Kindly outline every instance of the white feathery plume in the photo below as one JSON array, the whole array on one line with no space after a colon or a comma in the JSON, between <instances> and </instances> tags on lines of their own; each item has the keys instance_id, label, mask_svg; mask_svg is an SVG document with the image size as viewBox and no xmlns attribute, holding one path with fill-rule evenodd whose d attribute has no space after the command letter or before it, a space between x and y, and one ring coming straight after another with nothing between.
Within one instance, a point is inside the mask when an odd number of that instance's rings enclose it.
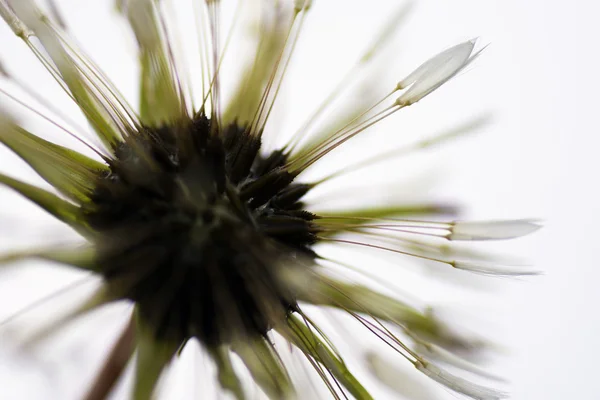
<instances>
[{"instance_id":1,"label":"white feathery plume","mask_svg":"<svg viewBox=\"0 0 600 400\"><path fill-rule=\"evenodd\" d=\"M454 222L450 230L450 234L446 237L450 240L464 240L468 241L473 240L501 240L517 238L534 232L540 229L541 225L535 220L527 219L520 219L517 220L481 221L468 222L460 221Z\"/></svg>"},{"instance_id":2,"label":"white feathery plume","mask_svg":"<svg viewBox=\"0 0 600 400\"><path fill-rule=\"evenodd\" d=\"M443 385L457 392L478 400L499 400L507 397L506 393L489 388L481 385L475 384L464 379L456 376L428 362L423 360L415 362L415 368L430 378Z\"/></svg>"},{"instance_id":3,"label":"white feathery plume","mask_svg":"<svg viewBox=\"0 0 600 400\"><path fill-rule=\"evenodd\" d=\"M422 64L404 79L399 82L396 88L398 90L408 88L396 101L396 105L401 106L407 106L417 102L441 86L452 78L462 70L476 58L482 50L472 54L476 43L476 38L462 43L448 49L438 54Z\"/></svg>"}]
</instances>

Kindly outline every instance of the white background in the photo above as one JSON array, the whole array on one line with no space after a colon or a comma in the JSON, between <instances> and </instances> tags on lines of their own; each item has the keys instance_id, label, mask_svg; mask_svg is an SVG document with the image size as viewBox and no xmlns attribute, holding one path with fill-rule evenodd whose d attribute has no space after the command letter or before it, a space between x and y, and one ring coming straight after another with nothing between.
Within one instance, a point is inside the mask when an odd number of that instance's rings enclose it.
<instances>
[{"instance_id":1,"label":"white background","mask_svg":"<svg viewBox=\"0 0 600 400\"><path fill-rule=\"evenodd\" d=\"M446 294L498 329L489 332L510 354L496 362L494 371L507 377L512 399L600 399L600 384L597 375L597 358L600 354L600 314L597 310L599 269L597 253L597 226L600 221L599 192L597 188L598 156L598 99L600 62L597 55L600 30L597 20L600 8L594 1L490 0L421 0L400 32L396 44L389 50L395 57L381 75L381 87L390 86L429 56L449 46L477 36L482 44L491 44L472 68L429 98L382 124L379 131L370 132L345 155L347 161L354 152L386 150L404 135L420 136L433 133L487 111L493 112L494 121L477 135L460 141L426 159L414 159L426 180L434 170L442 173L426 191L432 198L457 200L466 207L465 218L542 218L546 226L542 231L507 248L527 256L544 273L542 277L494 282L493 289L473 289L439 291L440 283L409 288L442 305ZM297 125L347 68L398 4L397 0L345 1L316 1L283 95L284 105L276 122L279 129ZM120 40L125 31L107 29L108 7L86 8L81 1L66 0L57 2L63 6L74 32L87 49L130 98L135 96L131 39ZM51 378L33 360L18 360L2 347L0 362L0 387L14 388L12 394L0 394L0 398L51 398L73 392L68 384L75 381L80 389L93 371L68 367L69 358L52 366L70 371ZM66 272L39 266L25 275L12 272L0 275L0 319L75 279ZM35 228L35 238L42 239L61 230L42 228L43 215L8 192L0 191L2 248L22 242L28 226ZM3 27L0 31L0 59L12 73L26 79L46 95L58 93L21 44ZM389 183L379 191L394 191L392 175L396 170L403 180L419 182L421 175L414 176L410 161L362 178ZM5 150L0 152L0 171L31 179L35 176ZM119 310L103 319L110 334L98 333L89 340L99 350L108 344L117 327L109 323L124 312ZM77 362L101 359L101 349L86 357L75 354L86 351L85 341L79 340L71 356ZM399 188L397 195L413 195ZM227 74L234 66L224 66ZM392 396L384 390L380 396Z\"/></svg>"}]
</instances>

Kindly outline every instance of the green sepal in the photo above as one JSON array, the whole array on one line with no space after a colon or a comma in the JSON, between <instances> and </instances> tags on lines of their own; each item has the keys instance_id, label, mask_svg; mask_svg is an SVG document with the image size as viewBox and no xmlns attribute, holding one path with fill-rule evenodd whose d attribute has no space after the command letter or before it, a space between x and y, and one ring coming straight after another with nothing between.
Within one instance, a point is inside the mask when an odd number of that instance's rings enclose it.
<instances>
[{"instance_id":1,"label":"green sepal","mask_svg":"<svg viewBox=\"0 0 600 400\"><path fill-rule=\"evenodd\" d=\"M139 315L139 310L135 309L136 327L136 339L137 349L136 366L132 400L148 400L152 398L157 384L163 370L173 357L179 347L179 343L171 342L165 339L162 340L155 338L152 329L143 322Z\"/></svg>"},{"instance_id":2,"label":"green sepal","mask_svg":"<svg viewBox=\"0 0 600 400\"><path fill-rule=\"evenodd\" d=\"M289 315L287 322L287 326L282 328L278 328L279 333L301 350L307 357L311 357L325 367L335 378L342 385L358 400L368 400L373 399L370 394L354 376L349 370L343 361L322 341L320 337L303 322L294 315Z\"/></svg>"},{"instance_id":3,"label":"green sepal","mask_svg":"<svg viewBox=\"0 0 600 400\"><path fill-rule=\"evenodd\" d=\"M319 279L312 282L304 288L299 287L298 300L315 305L334 307L344 311L368 316L393 323L404 329L407 334L416 341L428 341L451 351L455 348L467 348L472 340L457 335L444 323L435 317L431 309L419 310L401 301L364 286L341 282L319 275Z\"/></svg>"},{"instance_id":4,"label":"green sepal","mask_svg":"<svg viewBox=\"0 0 600 400\"><path fill-rule=\"evenodd\" d=\"M349 311L396 323L400 326L418 335L436 336L440 330L440 326L433 318L406 304L401 301L375 291L365 286L345 283L321 276L320 279L312 284L299 295L299 299L311 304L338 308L344 311Z\"/></svg>"},{"instance_id":5,"label":"green sepal","mask_svg":"<svg viewBox=\"0 0 600 400\"><path fill-rule=\"evenodd\" d=\"M32 31L32 35L26 35L20 36L47 68L73 99L84 114L98 136L108 148L114 149L121 139L121 134L116 121L122 122L124 118L118 107L117 100L110 86L94 68L92 62L70 45L66 43L56 27L51 24L51 19L38 8L34 0L21 0L11 2L11 6L18 19ZM30 36L35 36L44 47L45 55L38 46L30 41Z\"/></svg>"},{"instance_id":6,"label":"green sepal","mask_svg":"<svg viewBox=\"0 0 600 400\"><path fill-rule=\"evenodd\" d=\"M427 215L441 215L452 214L457 211L454 207L442 204L417 204L413 205L396 205L337 211L312 211L317 217L314 223L318 224L319 221L336 223L327 226L327 230L320 233L320 236L329 236L343 232L356 230L362 225L376 223L378 219L383 219L393 217L399 218L406 217L411 217Z\"/></svg>"},{"instance_id":7,"label":"green sepal","mask_svg":"<svg viewBox=\"0 0 600 400\"><path fill-rule=\"evenodd\" d=\"M83 72L70 55L66 51L57 34L44 22L38 22L31 27L54 62L60 73L60 76L67 86L76 103L94 129L97 135L108 148L112 149L116 147L121 140L121 136L110 115L109 106L103 105L102 96L95 93L98 89L93 87L88 81L89 77L89 73Z\"/></svg>"},{"instance_id":8,"label":"green sepal","mask_svg":"<svg viewBox=\"0 0 600 400\"><path fill-rule=\"evenodd\" d=\"M141 72L140 77L140 120L147 126L158 126L175 121L181 118L183 113L178 94L171 77L169 64L164 56L156 52L142 49L139 56Z\"/></svg>"},{"instance_id":9,"label":"green sepal","mask_svg":"<svg viewBox=\"0 0 600 400\"><path fill-rule=\"evenodd\" d=\"M293 395L294 389L286 370L284 366L279 359L271 344L261 337L259 337L235 342L231 347L234 352L240 357L256 383L260 386L268 397L273 400L288 399Z\"/></svg>"},{"instance_id":10,"label":"green sepal","mask_svg":"<svg viewBox=\"0 0 600 400\"><path fill-rule=\"evenodd\" d=\"M336 222L358 224L373 221L366 221L361 218L378 219L390 217L397 217L421 215L442 214L452 213L456 210L451 206L440 204L417 204L413 205L396 205L356 209L352 210L335 211L321 212L327 216L322 218L334 217ZM320 211L314 211L315 214L319 215Z\"/></svg>"},{"instance_id":11,"label":"green sepal","mask_svg":"<svg viewBox=\"0 0 600 400\"><path fill-rule=\"evenodd\" d=\"M87 157L77 152L42 139L17 126L8 126L0 130L0 141L22 158L26 162L45 180L71 199L78 202L84 202L89 201L89 197L95 188L95 183L98 178L109 171L108 166Z\"/></svg>"},{"instance_id":12,"label":"green sepal","mask_svg":"<svg viewBox=\"0 0 600 400\"><path fill-rule=\"evenodd\" d=\"M235 122L242 126L251 123L257 112L267 85L276 66L285 44L286 35L289 25L284 18L279 17L265 24L261 24L255 51L256 56L251 64L246 66L245 70L239 74L241 76L231 100L224 111L222 119L225 126Z\"/></svg>"},{"instance_id":13,"label":"green sepal","mask_svg":"<svg viewBox=\"0 0 600 400\"><path fill-rule=\"evenodd\" d=\"M218 347L209 349L209 352L217 367L218 379L220 385L224 390L228 391L238 400L245 400L245 395L240 381L233 367L230 356L229 349L223 345Z\"/></svg>"},{"instance_id":14,"label":"green sepal","mask_svg":"<svg viewBox=\"0 0 600 400\"><path fill-rule=\"evenodd\" d=\"M97 271L96 258L96 249L90 246L78 248L66 248L58 249L54 248L48 249L34 249L0 254L0 264L6 264L16 262L27 259L36 258L46 261L50 261L71 266L82 270Z\"/></svg>"},{"instance_id":15,"label":"green sepal","mask_svg":"<svg viewBox=\"0 0 600 400\"><path fill-rule=\"evenodd\" d=\"M167 48L162 38L160 25L155 8L157 2L152 0L136 0L128 2L127 13L128 21L136 37L139 48L140 78L140 121L147 126L159 126L181 120L186 114L183 98L180 94L177 81L174 75L174 69L167 52Z\"/></svg>"},{"instance_id":16,"label":"green sepal","mask_svg":"<svg viewBox=\"0 0 600 400\"><path fill-rule=\"evenodd\" d=\"M75 205L64 200L55 195L35 186L25 183L2 174L0 174L0 183L6 185L38 205L45 210L58 219L67 224L82 234L89 234L82 217L80 208Z\"/></svg>"}]
</instances>

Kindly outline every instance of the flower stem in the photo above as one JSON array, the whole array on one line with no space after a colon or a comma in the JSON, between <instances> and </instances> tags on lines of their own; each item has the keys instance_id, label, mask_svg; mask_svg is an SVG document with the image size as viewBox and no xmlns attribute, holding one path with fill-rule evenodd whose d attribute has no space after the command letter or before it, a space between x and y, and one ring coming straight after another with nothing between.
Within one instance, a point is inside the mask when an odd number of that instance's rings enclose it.
<instances>
[{"instance_id":1,"label":"flower stem","mask_svg":"<svg viewBox=\"0 0 600 400\"><path fill-rule=\"evenodd\" d=\"M110 353L106 359L102 368L95 379L90 389L84 398L86 400L102 400L106 399L124 370L133 353L135 346L135 323L132 317L117 340Z\"/></svg>"}]
</instances>

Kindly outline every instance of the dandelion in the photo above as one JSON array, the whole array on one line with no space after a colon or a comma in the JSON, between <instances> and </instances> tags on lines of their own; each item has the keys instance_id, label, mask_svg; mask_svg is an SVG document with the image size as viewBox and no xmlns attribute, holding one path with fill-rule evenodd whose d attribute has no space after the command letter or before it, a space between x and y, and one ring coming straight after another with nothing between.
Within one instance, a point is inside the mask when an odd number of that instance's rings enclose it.
<instances>
[{"instance_id":1,"label":"dandelion","mask_svg":"<svg viewBox=\"0 0 600 400\"><path fill-rule=\"evenodd\" d=\"M115 301L134 304L131 319L114 345L89 392L90 399L107 397L129 362L135 362L135 377L131 394L134 399L152 398L164 369L193 338L213 360L220 387L238 399L247 398L241 364L269 399L301 397L282 354L288 348L302 356L333 397L372 398L365 386L355 377L334 344L304 309L306 305L343 310L390 347L415 370L450 389L476 399L498 399L505 395L445 371L434 363L436 359L461 371L491 377L461 357L475 342L458 334L427 309L423 310L366 286L335 278L327 268L334 261L319 253L319 243L360 246L401 254L455 268L490 275L528 275L531 270L499 266L484 256L452 247L454 242L510 239L529 234L540 227L535 220L482 222L458 221L439 222L449 207L432 205L384 207L324 213L307 207L304 196L346 170L338 171L318 181L305 181L304 172L343 144L384 119L420 101L452 79L480 54L474 39L440 52L407 75L383 98L342 122L337 128L310 135L312 125L340 94L336 90L285 147L269 151L262 142L305 19L313 10L311 1L263 2L276 16L261 29L253 64L242 73L239 86L225 105L220 78L221 64L226 57L230 35L221 37L219 0L196 1L202 47L201 103L190 95L172 46L172 35L161 1L123 0L116 5L137 41L140 74L138 107L132 107L92 61L71 40L56 7L51 7L52 17L43 13L34 0L0 0L0 15L16 35L26 44L81 110L99 140L92 144L67 128L69 121L57 122L29 106L2 88L2 93L73 136L93 153L90 157L39 137L6 113L0 114L0 141L32 167L56 191L48 191L0 173L0 181L78 232L83 242L72 246L33 249L3 255L3 265L31 258L61 263L102 277L102 286L85 302L36 336L43 339L82 315ZM368 63L389 35L388 26L374 46L367 50L359 63ZM373 353L367 356L375 377L391 371ZM416 144L417 149L448 139L448 134ZM369 238L389 239L384 243L370 243ZM239 1L236 15L249 5ZM414 217L429 214L430 222ZM13 78L3 70L5 80Z\"/></svg>"}]
</instances>

